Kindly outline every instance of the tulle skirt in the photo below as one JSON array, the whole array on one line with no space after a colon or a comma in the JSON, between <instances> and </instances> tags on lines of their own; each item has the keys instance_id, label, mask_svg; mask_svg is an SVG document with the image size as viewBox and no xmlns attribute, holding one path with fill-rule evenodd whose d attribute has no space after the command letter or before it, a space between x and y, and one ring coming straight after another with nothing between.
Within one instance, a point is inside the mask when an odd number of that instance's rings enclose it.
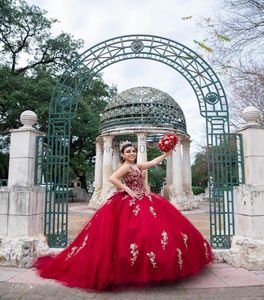
<instances>
[{"instance_id":1,"label":"tulle skirt","mask_svg":"<svg viewBox=\"0 0 264 300\"><path fill-rule=\"evenodd\" d=\"M36 260L35 266L40 277L55 279L70 287L78 287L86 289L99 290L113 289L123 285L138 285L153 284L161 282L171 282L185 278L193 274L200 272L203 267L213 261L213 256L210 245L192 223L162 196L152 193L148 196L144 195L141 200L134 200L124 192L117 192L99 209L87 223L76 238L67 248L57 255L40 257Z\"/></svg>"}]
</instances>

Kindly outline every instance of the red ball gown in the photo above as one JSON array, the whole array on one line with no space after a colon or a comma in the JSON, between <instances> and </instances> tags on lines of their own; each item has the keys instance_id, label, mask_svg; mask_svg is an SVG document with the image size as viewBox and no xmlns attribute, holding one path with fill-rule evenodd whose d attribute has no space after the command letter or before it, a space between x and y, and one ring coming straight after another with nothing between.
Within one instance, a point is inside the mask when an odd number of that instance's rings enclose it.
<instances>
[{"instance_id":1,"label":"red ball gown","mask_svg":"<svg viewBox=\"0 0 264 300\"><path fill-rule=\"evenodd\" d=\"M115 192L93 216L84 227L74 241L64 250L56 256L49 256L39 257L35 263L38 274L42 277L55 279L69 286L97 290L113 289L125 285L146 285L162 282L171 282L182 279L199 272L202 268L213 260L213 255L209 244L198 230L167 200L161 196L153 193L147 195L144 191L144 172L131 168L131 172L123 177L126 185L135 191L141 191L142 197L136 200L123 191Z\"/></svg>"}]
</instances>

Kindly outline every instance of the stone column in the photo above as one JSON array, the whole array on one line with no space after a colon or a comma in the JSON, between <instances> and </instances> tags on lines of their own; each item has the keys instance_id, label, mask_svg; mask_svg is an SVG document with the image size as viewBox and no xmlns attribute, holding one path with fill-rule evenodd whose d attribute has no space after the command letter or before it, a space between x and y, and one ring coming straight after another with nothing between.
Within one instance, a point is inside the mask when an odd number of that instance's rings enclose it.
<instances>
[{"instance_id":1,"label":"stone column","mask_svg":"<svg viewBox=\"0 0 264 300\"><path fill-rule=\"evenodd\" d=\"M31 111L24 111L20 117L21 122L24 126L18 129L11 130L10 158L9 167L8 187L0 189L0 265L24 267L31 267L36 256L40 252L47 251L48 247L43 235L44 229L44 188L34 185L36 137L43 134L31 126L36 123L37 117L35 113Z\"/></svg>"},{"instance_id":2,"label":"stone column","mask_svg":"<svg viewBox=\"0 0 264 300\"><path fill-rule=\"evenodd\" d=\"M113 160L112 162L113 156L113 146L112 148L113 136L108 135L110 136L104 136L103 139L103 167L102 186L102 200L103 202L106 200L113 190L113 185L109 182L109 178L113 172Z\"/></svg>"},{"instance_id":3,"label":"stone column","mask_svg":"<svg viewBox=\"0 0 264 300\"><path fill-rule=\"evenodd\" d=\"M183 141L182 146L182 172L183 186L183 190L187 197L191 197L192 195L192 183L191 168L190 149L190 139L186 137Z\"/></svg>"},{"instance_id":4,"label":"stone column","mask_svg":"<svg viewBox=\"0 0 264 300\"><path fill-rule=\"evenodd\" d=\"M183 190L182 171L182 166L181 139L179 136L179 141L175 148L175 151L173 151L172 156L172 202L177 206L176 202L181 202L182 198Z\"/></svg>"},{"instance_id":5,"label":"stone column","mask_svg":"<svg viewBox=\"0 0 264 300\"><path fill-rule=\"evenodd\" d=\"M11 134L10 149L9 170L8 187L18 186L23 187L33 186L34 184L35 153L36 143L36 136L44 135L31 126L38 120L36 114L30 111L24 111L21 115L21 121L24 125L18 129L10 130Z\"/></svg>"},{"instance_id":6,"label":"stone column","mask_svg":"<svg viewBox=\"0 0 264 300\"><path fill-rule=\"evenodd\" d=\"M245 184L240 186L236 189L235 202L235 216L236 234L242 236L252 237L251 238L264 240L264 200L264 152L264 128L257 123L257 120L259 116L259 111L254 107L250 106L243 110L242 115L247 122L247 125L239 130L238 133L242 134L243 140L244 161L245 167Z\"/></svg>"},{"instance_id":7,"label":"stone column","mask_svg":"<svg viewBox=\"0 0 264 300\"><path fill-rule=\"evenodd\" d=\"M244 159L245 167L245 183L235 188L234 193L234 209L235 231L235 235L232 240L232 245L230 250L223 251L218 250L216 253L218 260L225 261L236 267L242 267L251 270L264 270L264 200L264 138L264 128L257 123L259 116L259 111L255 107L249 106L243 110L242 115L248 124L236 132L242 134L243 140Z\"/></svg>"},{"instance_id":8,"label":"stone column","mask_svg":"<svg viewBox=\"0 0 264 300\"><path fill-rule=\"evenodd\" d=\"M120 160L119 152L119 148L118 145L114 145L113 150L113 164L112 169L113 167L113 172L117 170L119 166Z\"/></svg>"},{"instance_id":9,"label":"stone column","mask_svg":"<svg viewBox=\"0 0 264 300\"><path fill-rule=\"evenodd\" d=\"M137 133L138 150L137 157L137 162L138 164L142 163L147 162L147 134L145 133ZM148 183L148 173L146 169L146 175L145 182Z\"/></svg>"},{"instance_id":10,"label":"stone column","mask_svg":"<svg viewBox=\"0 0 264 300\"><path fill-rule=\"evenodd\" d=\"M103 141L101 137L97 137L96 140L96 152L95 171L95 189L92 196L91 200L89 202L89 207L95 207L95 209L98 205L99 199L100 199L100 195L102 191L102 175L103 169L102 171L103 161Z\"/></svg>"},{"instance_id":11,"label":"stone column","mask_svg":"<svg viewBox=\"0 0 264 300\"><path fill-rule=\"evenodd\" d=\"M166 161L166 185L164 187L164 197L168 199L170 199L171 195L172 183L172 156L169 156Z\"/></svg>"}]
</instances>

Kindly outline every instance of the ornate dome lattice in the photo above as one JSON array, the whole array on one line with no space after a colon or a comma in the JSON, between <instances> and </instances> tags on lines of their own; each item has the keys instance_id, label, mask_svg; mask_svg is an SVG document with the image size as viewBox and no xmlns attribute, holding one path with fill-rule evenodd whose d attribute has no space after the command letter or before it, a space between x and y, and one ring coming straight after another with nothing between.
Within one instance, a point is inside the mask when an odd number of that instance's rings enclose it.
<instances>
[{"instance_id":1,"label":"ornate dome lattice","mask_svg":"<svg viewBox=\"0 0 264 300\"><path fill-rule=\"evenodd\" d=\"M165 127L184 132L186 133L186 121L182 110L175 100L165 92L151 87L135 87L130 89L129 89L122 92L116 96L108 103L103 112L100 124L100 133L111 130L115 130L121 127L124 128L124 127L134 129L141 127Z\"/></svg>"}]
</instances>

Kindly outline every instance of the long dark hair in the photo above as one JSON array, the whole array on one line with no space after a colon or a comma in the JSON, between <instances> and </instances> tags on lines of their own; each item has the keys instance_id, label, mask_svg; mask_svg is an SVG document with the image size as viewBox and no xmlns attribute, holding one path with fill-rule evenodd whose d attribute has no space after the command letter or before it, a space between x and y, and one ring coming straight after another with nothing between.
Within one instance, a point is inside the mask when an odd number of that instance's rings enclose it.
<instances>
[{"instance_id":1,"label":"long dark hair","mask_svg":"<svg viewBox=\"0 0 264 300\"><path fill-rule=\"evenodd\" d=\"M120 149L120 162L123 163L124 161L123 156L122 158L121 154L124 154L125 149L129 147L133 147L136 151L137 153L137 148L131 143L127 143L123 145L122 145Z\"/></svg>"}]
</instances>

